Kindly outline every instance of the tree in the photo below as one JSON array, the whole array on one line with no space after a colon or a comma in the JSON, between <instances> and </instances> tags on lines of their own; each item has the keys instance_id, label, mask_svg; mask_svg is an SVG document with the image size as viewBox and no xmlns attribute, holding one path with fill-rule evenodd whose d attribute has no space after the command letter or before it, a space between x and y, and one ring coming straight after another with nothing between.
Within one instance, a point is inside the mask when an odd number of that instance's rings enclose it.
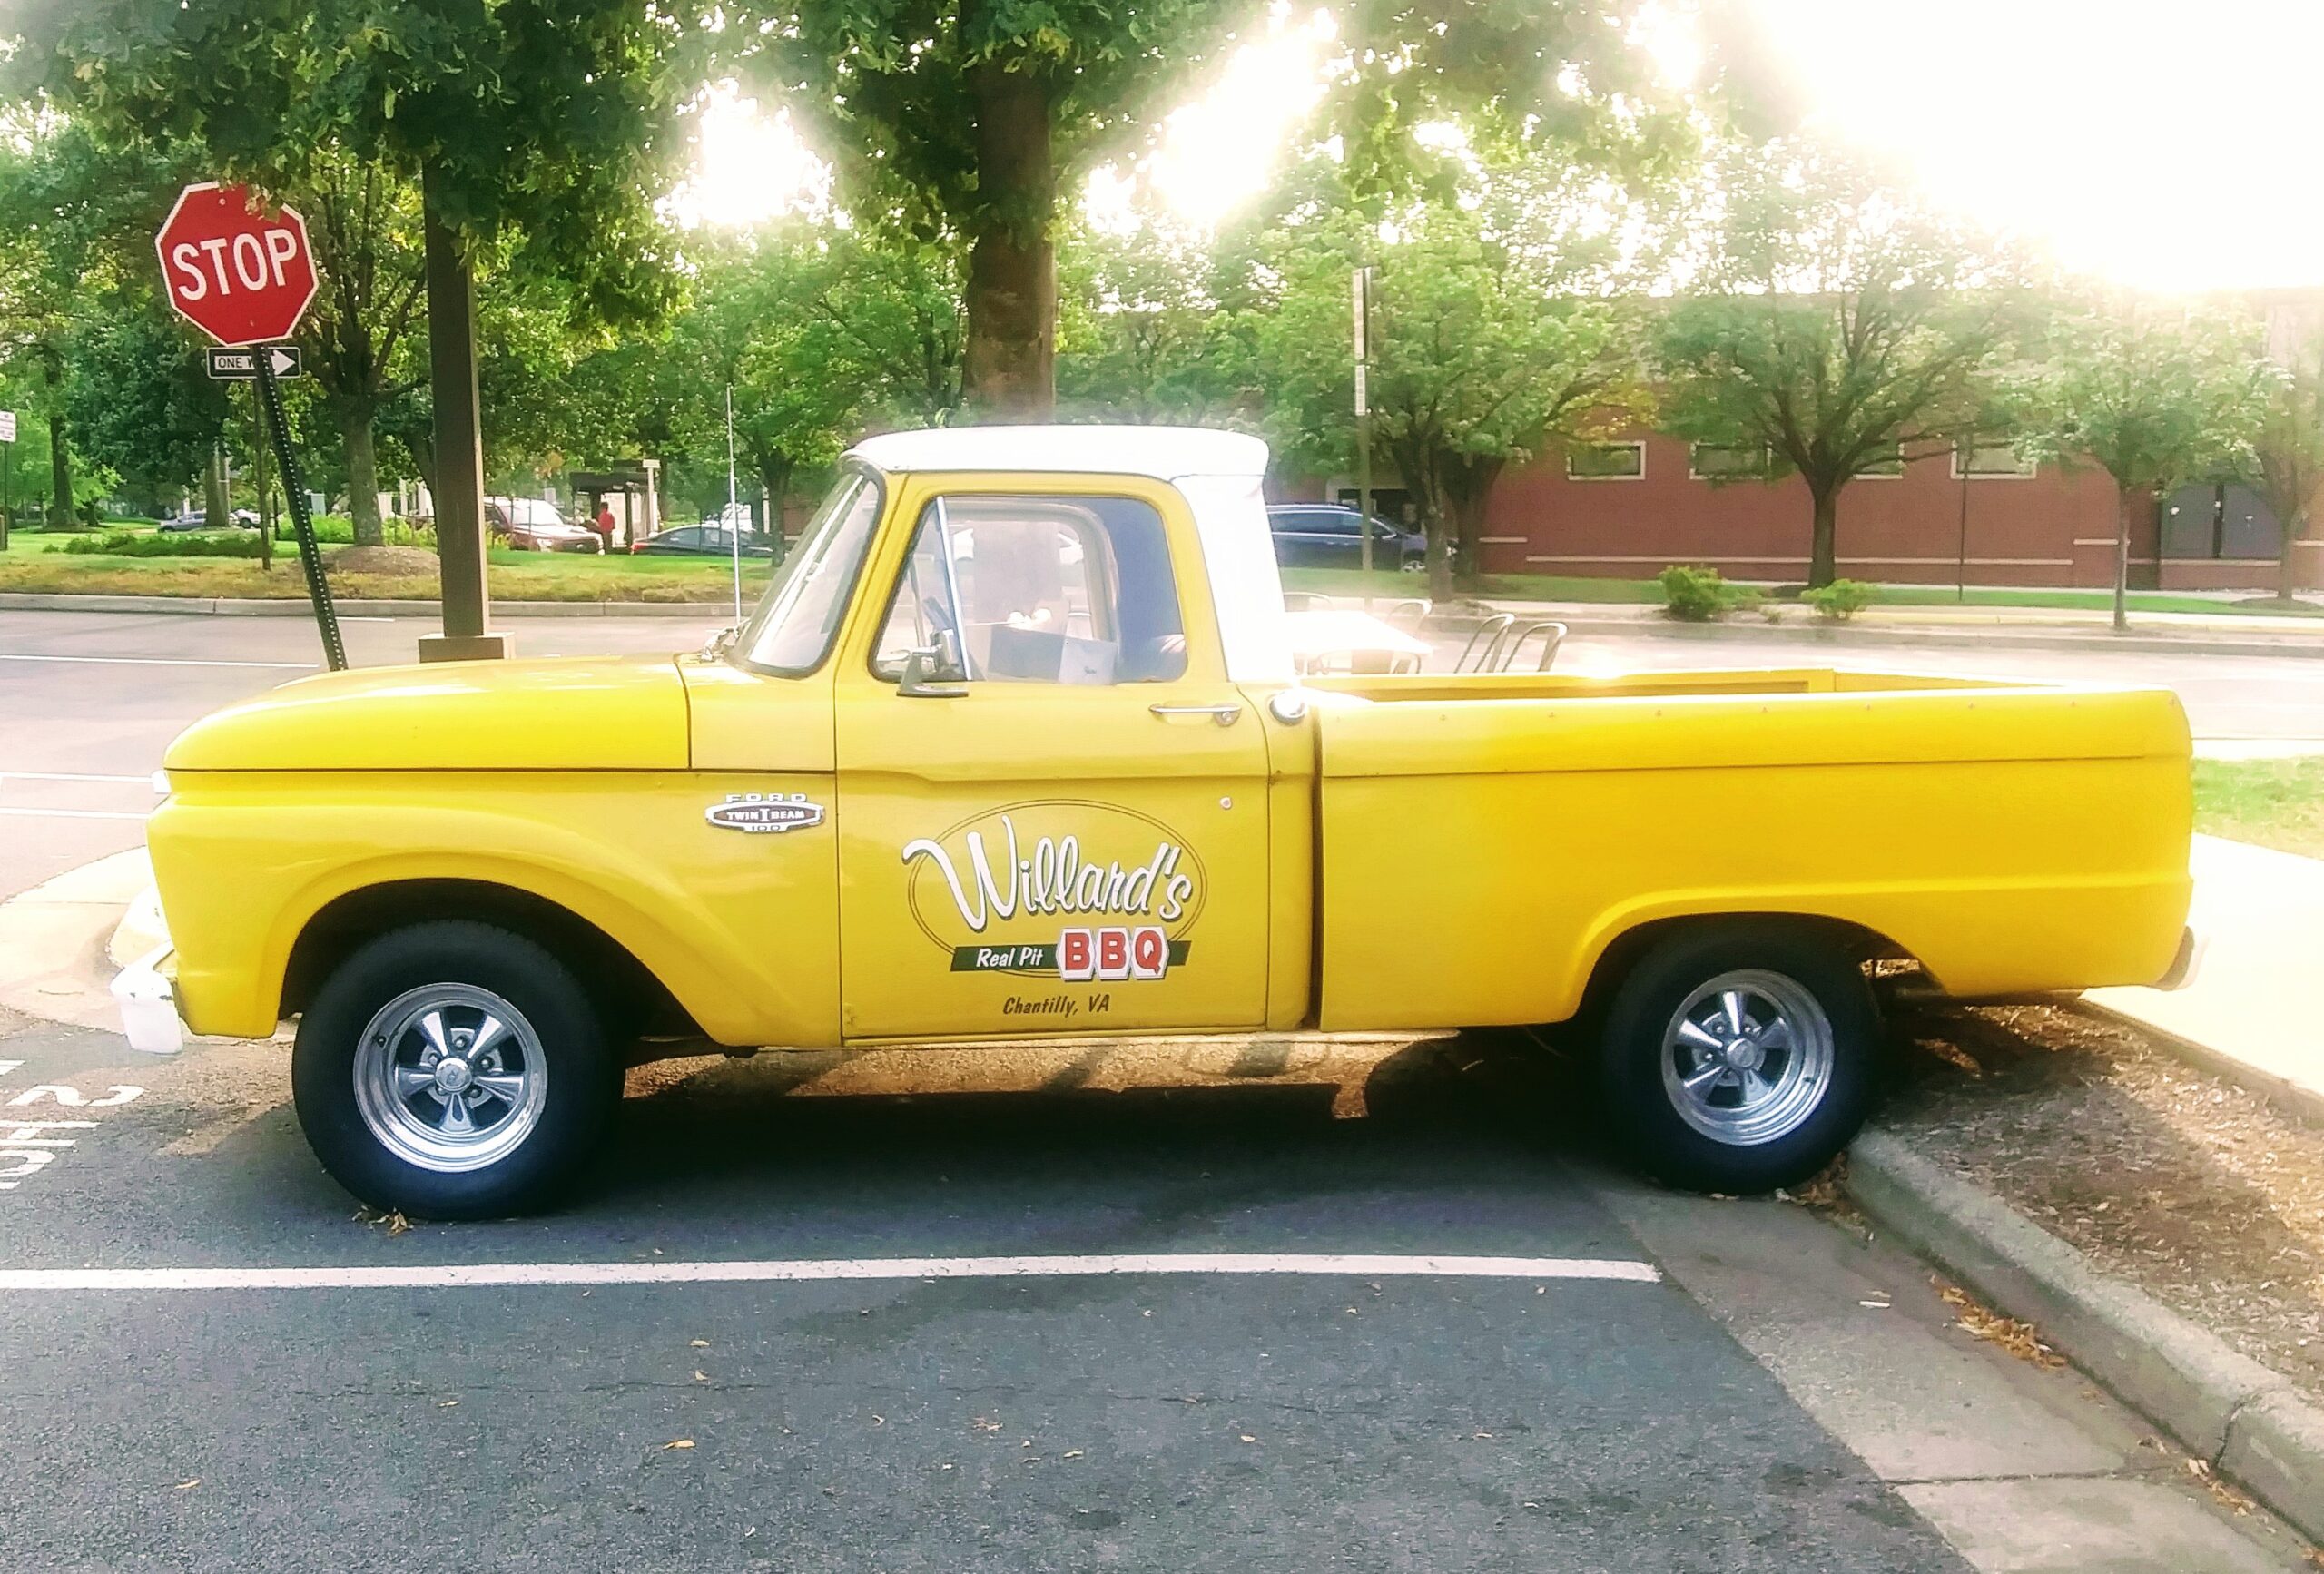
<instances>
[{"instance_id":1,"label":"tree","mask_svg":"<svg viewBox=\"0 0 2324 1574\"><path fill-rule=\"evenodd\" d=\"M380 166L334 154L317 159L291 195L309 223L311 242L330 264L322 271L321 286L300 332L307 364L339 436L355 544L382 544L375 431L382 407L418 380L421 364L412 335L425 306L419 193L410 183L382 172Z\"/></svg>"},{"instance_id":2,"label":"tree","mask_svg":"<svg viewBox=\"0 0 2324 1574\"><path fill-rule=\"evenodd\" d=\"M1148 211L1125 233L1078 227L1061 253L1058 379L1061 405L1074 415L1144 424L1212 421L1226 414L1237 402L1238 343L1213 279L1214 250L1206 240Z\"/></svg>"},{"instance_id":3,"label":"tree","mask_svg":"<svg viewBox=\"0 0 2324 1574\"><path fill-rule=\"evenodd\" d=\"M930 239L956 234L967 243L965 378L970 404L1003 418L1043 418L1055 399L1057 293L1054 241L1060 201L1097 159L1152 135L1201 69L1262 13L1250 0L756 0L757 28L727 25L727 34L747 38L823 152L833 158L856 215ZM1392 184L1410 128L1453 106L1496 103L1515 121L1531 114L1547 139L1585 142L1617 118L1613 88L1635 85L1640 61L1626 29L1644 0L1361 0L1343 13L1348 59L1331 109L1353 170Z\"/></svg>"},{"instance_id":4,"label":"tree","mask_svg":"<svg viewBox=\"0 0 2324 1574\"><path fill-rule=\"evenodd\" d=\"M2030 453L2094 463L2112 478L2119 491L2112 625L2125 631L2132 497L2143 494L2152 504L2181 483L2250 466L2252 437L2264 413L2271 369L2258 354L2249 323L2150 301L2126 294L2101 294L2057 322L2049 350L2053 370L2041 392L2047 415L2025 445Z\"/></svg>"},{"instance_id":5,"label":"tree","mask_svg":"<svg viewBox=\"0 0 2324 1574\"><path fill-rule=\"evenodd\" d=\"M1581 437L1633 419L1644 403L1631 311L1606 292L1610 264L1606 240L1590 236L1590 213L1602 214L1608 195L1585 173L1533 158L1494 172L1483 188L1451 201L1414 201L1393 212L1385 241L1378 226L1347 211L1283 232L1267 271L1283 281L1255 328L1264 420L1285 459L1312 470L1344 471L1353 454L1352 270L1363 257L1377 258L1372 313L1370 394L1375 437L1415 497L1425 534L1433 595L1477 581L1485 500L1503 467L1561 437Z\"/></svg>"},{"instance_id":6,"label":"tree","mask_svg":"<svg viewBox=\"0 0 2324 1574\"><path fill-rule=\"evenodd\" d=\"M124 281L136 244L146 245L166 203L167 164L147 148L104 148L81 126L25 114L0 142L0 367L29 367L46 429L51 522L70 523L76 491L71 415L75 342L100 329Z\"/></svg>"},{"instance_id":7,"label":"tree","mask_svg":"<svg viewBox=\"0 0 2324 1574\"><path fill-rule=\"evenodd\" d=\"M2260 417L2253 439L2253 472L2259 489L2280 526L2278 600L2290 604L2298 588L2294 547L2306 535L2311 504L2324 480L2324 334L2310 317L2280 307L2270 320L2270 357L2277 369L2266 386Z\"/></svg>"},{"instance_id":8,"label":"tree","mask_svg":"<svg viewBox=\"0 0 2324 1574\"><path fill-rule=\"evenodd\" d=\"M1810 147L1777 143L1733 151L1715 166L1698 277L1664 318L1653 347L1666 430L1694 442L1766 459L1739 467L1745 479L1798 475L1811 501L1810 586L1825 586L1836 577L1837 499L1850 480L1960 442L1988 416L2031 311L2028 268L2012 251L1927 208L1843 157Z\"/></svg>"}]
</instances>

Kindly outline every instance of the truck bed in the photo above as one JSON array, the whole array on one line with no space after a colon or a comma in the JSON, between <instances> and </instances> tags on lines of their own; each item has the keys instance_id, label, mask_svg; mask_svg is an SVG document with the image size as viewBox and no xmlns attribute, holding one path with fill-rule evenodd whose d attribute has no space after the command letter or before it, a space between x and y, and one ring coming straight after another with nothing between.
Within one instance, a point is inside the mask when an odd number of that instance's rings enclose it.
<instances>
[{"instance_id":1,"label":"truck bed","mask_svg":"<svg viewBox=\"0 0 2324 1574\"><path fill-rule=\"evenodd\" d=\"M1848 926L1873 949L1917 959L1942 989L1974 997L2154 981L2175 956L2189 900L2190 740L2182 708L2170 692L1813 669L1619 674L1364 677L1317 679L1321 1024L1424 1025L1561 1021L1577 1009L1593 967L1615 937L1659 922L1703 915L1787 914Z\"/></svg>"}]
</instances>

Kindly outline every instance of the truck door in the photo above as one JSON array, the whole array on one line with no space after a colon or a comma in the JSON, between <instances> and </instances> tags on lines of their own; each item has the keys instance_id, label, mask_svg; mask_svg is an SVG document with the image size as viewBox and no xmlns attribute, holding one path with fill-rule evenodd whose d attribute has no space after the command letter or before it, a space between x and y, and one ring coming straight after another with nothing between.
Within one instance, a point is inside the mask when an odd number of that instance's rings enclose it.
<instances>
[{"instance_id":1,"label":"truck door","mask_svg":"<svg viewBox=\"0 0 2324 1574\"><path fill-rule=\"evenodd\" d=\"M1264 1020L1268 952L1266 747L1260 719L1226 676L1192 519L1174 488L1121 477L916 479L897 501L906 520L868 579L867 603L836 675L842 1018L849 1040L1256 1028Z\"/></svg>"}]
</instances>

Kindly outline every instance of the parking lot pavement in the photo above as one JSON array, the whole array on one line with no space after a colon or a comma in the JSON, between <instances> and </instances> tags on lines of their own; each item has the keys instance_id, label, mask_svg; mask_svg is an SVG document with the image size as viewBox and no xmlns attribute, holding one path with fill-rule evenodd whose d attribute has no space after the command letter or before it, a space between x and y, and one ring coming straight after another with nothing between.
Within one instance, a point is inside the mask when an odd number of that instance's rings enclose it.
<instances>
[{"instance_id":1,"label":"parking lot pavement","mask_svg":"<svg viewBox=\"0 0 2324 1574\"><path fill-rule=\"evenodd\" d=\"M1512 1121L1505 1048L1467 1040L1375 1046L1206 1045L1173 1077L1155 1049L788 1056L677 1063L636 1073L605 1162L560 1214L458 1228L369 1219L314 1166L285 1104L282 1046L202 1045L174 1062L137 1060L110 1034L22 1024L0 1037L0 1117L44 1122L0 1168L0 1524L13 1569L416 1567L607 1569L1297 1568L1614 1570L2291 1569L2293 1555L2193 1497L2112 1405L1945 1327L1916 1267L1793 1207L1669 1197L1611 1176L1575 1131ZM1244 1253L1305 1264L1347 1253L1512 1257L1624 1267L1627 1275L1195 1271L669 1284L673 1268L743 1262L866 1266L902 1258ZM25 1270L399 1267L391 1287L27 1289ZM538 1269L539 1284L455 1285L438 1269L483 1264ZM1972 1566L1931 1524L1990 1543ZM2115 1496L2103 1514L2026 1495ZM2015 1535L1973 1500L2003 1490ZM573 1263L627 1282L578 1283Z\"/></svg>"}]
</instances>

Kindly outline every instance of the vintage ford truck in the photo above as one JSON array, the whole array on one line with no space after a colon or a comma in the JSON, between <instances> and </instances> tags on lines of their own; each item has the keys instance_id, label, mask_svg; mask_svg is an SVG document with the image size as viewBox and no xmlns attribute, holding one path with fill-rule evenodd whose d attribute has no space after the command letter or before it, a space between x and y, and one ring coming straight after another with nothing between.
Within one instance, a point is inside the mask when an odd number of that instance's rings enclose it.
<instances>
[{"instance_id":1,"label":"vintage ford truck","mask_svg":"<svg viewBox=\"0 0 2324 1574\"><path fill-rule=\"evenodd\" d=\"M858 446L752 616L696 655L434 664L309 677L207 718L174 742L149 844L173 949L119 982L139 1047L173 1048L181 1032L261 1038L299 1018L290 1067L298 1116L325 1167L368 1203L441 1217L537 1205L584 1162L617 1099L625 1064L675 1047L874 1046L1034 1038L1569 1025L1640 1165L1676 1185L1760 1190L1817 1171L1856 1131L1877 1080L1880 977L1972 998L2166 980L2189 964L2190 732L2170 692L1824 671L1295 677L1260 489L1266 448L1253 438L1206 430L1013 428L896 433Z\"/></svg>"}]
</instances>

